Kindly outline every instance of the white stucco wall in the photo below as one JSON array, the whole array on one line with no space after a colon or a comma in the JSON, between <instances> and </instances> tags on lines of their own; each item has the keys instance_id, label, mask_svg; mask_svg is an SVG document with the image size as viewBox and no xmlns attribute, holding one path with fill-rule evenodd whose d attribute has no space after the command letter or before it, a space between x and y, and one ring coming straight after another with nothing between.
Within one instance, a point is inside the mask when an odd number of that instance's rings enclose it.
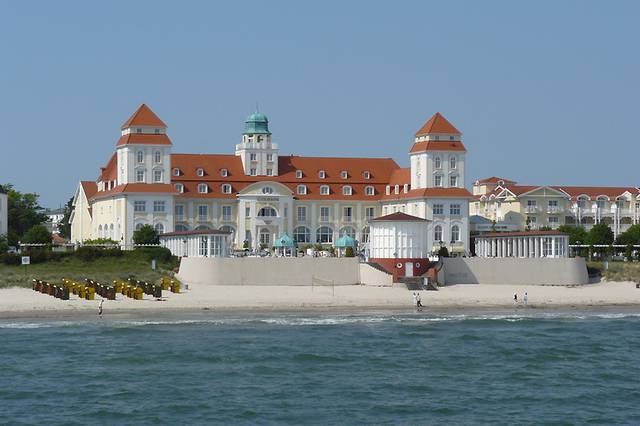
<instances>
[{"instance_id":1,"label":"white stucco wall","mask_svg":"<svg viewBox=\"0 0 640 426\"><path fill-rule=\"evenodd\" d=\"M360 282L365 285L374 286L393 286L393 276L386 272L381 271L365 263L361 263L359 269L360 267Z\"/></svg>"}]
</instances>

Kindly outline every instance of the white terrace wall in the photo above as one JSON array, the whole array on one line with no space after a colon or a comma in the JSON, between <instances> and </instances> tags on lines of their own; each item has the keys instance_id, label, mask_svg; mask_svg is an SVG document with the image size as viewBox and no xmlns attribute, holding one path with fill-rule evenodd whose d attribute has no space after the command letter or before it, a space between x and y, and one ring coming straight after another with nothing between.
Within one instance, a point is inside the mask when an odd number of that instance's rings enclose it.
<instances>
[{"instance_id":1,"label":"white terrace wall","mask_svg":"<svg viewBox=\"0 0 640 426\"><path fill-rule=\"evenodd\" d=\"M360 284L359 263L358 258L315 258L311 257L295 258L256 258L252 257L234 258L208 258L186 257L181 260L179 279L191 285L273 285L296 286L327 285L351 285ZM313 281L315 278L322 282Z\"/></svg>"},{"instance_id":2,"label":"white terrace wall","mask_svg":"<svg viewBox=\"0 0 640 426\"><path fill-rule=\"evenodd\" d=\"M480 258L444 258L444 284L448 285L455 284L502 284L525 285L576 285L588 283L588 275L584 258Z\"/></svg>"},{"instance_id":3,"label":"white terrace wall","mask_svg":"<svg viewBox=\"0 0 640 426\"><path fill-rule=\"evenodd\" d=\"M373 286L393 286L393 276L388 273L375 268L370 265L365 263L360 263L360 282L363 284Z\"/></svg>"}]
</instances>

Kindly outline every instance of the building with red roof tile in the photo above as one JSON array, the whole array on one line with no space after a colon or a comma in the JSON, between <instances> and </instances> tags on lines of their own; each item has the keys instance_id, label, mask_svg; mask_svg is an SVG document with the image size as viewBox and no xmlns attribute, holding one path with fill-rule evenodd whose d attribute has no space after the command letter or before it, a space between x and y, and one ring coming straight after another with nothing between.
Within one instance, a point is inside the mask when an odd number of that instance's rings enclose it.
<instances>
[{"instance_id":1,"label":"building with red roof tile","mask_svg":"<svg viewBox=\"0 0 640 426\"><path fill-rule=\"evenodd\" d=\"M173 153L173 144L166 133L167 125L144 103L121 127L121 134L115 146L115 152L100 172L92 186L82 181L76 192L76 210L85 212L75 214L71 240L80 241L92 238L110 238L128 245L136 228L148 223L161 233L196 230L219 229L232 232L235 247L242 247L246 241L250 247L272 246L275 239L287 232L299 244L331 244L345 234L365 244L368 240L370 219L401 212L429 220L430 234L438 230L438 250L441 240L450 246L450 251L464 252L468 245L468 202L472 195L464 188L466 151L461 141L461 133L438 112L418 130L409 153L410 167L402 168L391 158L310 157L280 154L278 145L273 142L267 117L257 111L245 120L245 131L232 154L191 154Z\"/></svg>"},{"instance_id":2,"label":"building with red roof tile","mask_svg":"<svg viewBox=\"0 0 640 426\"><path fill-rule=\"evenodd\" d=\"M505 226L509 229L538 229L542 227L557 228L562 225L582 225L587 231L596 223L605 223L609 225L616 236L625 231L632 225L640 223L640 189L636 187L595 187L552 185L521 185L506 179L493 177L477 180L473 187L473 200L470 206L470 213L474 224L476 215L499 224L500 230Z\"/></svg>"}]
</instances>

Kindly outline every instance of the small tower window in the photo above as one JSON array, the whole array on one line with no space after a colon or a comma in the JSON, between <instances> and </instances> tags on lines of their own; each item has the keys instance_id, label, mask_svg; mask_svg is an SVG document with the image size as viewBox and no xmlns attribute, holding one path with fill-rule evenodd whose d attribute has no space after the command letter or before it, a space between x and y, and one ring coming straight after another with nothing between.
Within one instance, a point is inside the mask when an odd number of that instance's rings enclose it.
<instances>
[{"instance_id":1,"label":"small tower window","mask_svg":"<svg viewBox=\"0 0 640 426\"><path fill-rule=\"evenodd\" d=\"M396 184L394 187L394 194L399 194L399 185Z\"/></svg>"},{"instance_id":2,"label":"small tower window","mask_svg":"<svg viewBox=\"0 0 640 426\"><path fill-rule=\"evenodd\" d=\"M298 185L297 188L297 194L300 195L306 195L307 193L307 189L306 185Z\"/></svg>"},{"instance_id":3,"label":"small tower window","mask_svg":"<svg viewBox=\"0 0 640 426\"><path fill-rule=\"evenodd\" d=\"M268 162L272 162L273 160L273 154L267 154L267 160Z\"/></svg>"},{"instance_id":4,"label":"small tower window","mask_svg":"<svg viewBox=\"0 0 640 426\"><path fill-rule=\"evenodd\" d=\"M451 156L450 159L450 169L456 169L457 165L457 157L455 156Z\"/></svg>"},{"instance_id":5,"label":"small tower window","mask_svg":"<svg viewBox=\"0 0 640 426\"><path fill-rule=\"evenodd\" d=\"M343 179L347 179L348 177L348 172L343 170L342 172L341 170L341 178Z\"/></svg>"},{"instance_id":6,"label":"small tower window","mask_svg":"<svg viewBox=\"0 0 640 426\"><path fill-rule=\"evenodd\" d=\"M199 168L196 170L197 176L202 177L203 177L205 173L204 174L204 170L203 168Z\"/></svg>"},{"instance_id":7,"label":"small tower window","mask_svg":"<svg viewBox=\"0 0 640 426\"><path fill-rule=\"evenodd\" d=\"M250 161L257 161L257 155L254 153L250 153Z\"/></svg>"},{"instance_id":8,"label":"small tower window","mask_svg":"<svg viewBox=\"0 0 640 426\"><path fill-rule=\"evenodd\" d=\"M145 179L144 169L140 169L136 171L136 182L141 183L143 183Z\"/></svg>"},{"instance_id":9,"label":"small tower window","mask_svg":"<svg viewBox=\"0 0 640 426\"><path fill-rule=\"evenodd\" d=\"M250 175L252 176L256 176L257 174L257 169L255 168L251 168L250 171Z\"/></svg>"},{"instance_id":10,"label":"small tower window","mask_svg":"<svg viewBox=\"0 0 640 426\"><path fill-rule=\"evenodd\" d=\"M267 168L266 171L266 175L269 176L273 176L273 169L269 168Z\"/></svg>"},{"instance_id":11,"label":"small tower window","mask_svg":"<svg viewBox=\"0 0 640 426\"><path fill-rule=\"evenodd\" d=\"M434 161L434 165L435 169L441 169L441 158L439 157L435 157Z\"/></svg>"},{"instance_id":12,"label":"small tower window","mask_svg":"<svg viewBox=\"0 0 640 426\"><path fill-rule=\"evenodd\" d=\"M160 130L159 128L155 128L154 132L156 133L154 134L160 134Z\"/></svg>"},{"instance_id":13,"label":"small tower window","mask_svg":"<svg viewBox=\"0 0 640 426\"><path fill-rule=\"evenodd\" d=\"M220 175L223 177L227 177L228 175L228 170L226 168L222 168L220 171Z\"/></svg>"},{"instance_id":14,"label":"small tower window","mask_svg":"<svg viewBox=\"0 0 640 426\"><path fill-rule=\"evenodd\" d=\"M140 151L137 151L137 163L142 164L144 161L144 152L142 150L138 150Z\"/></svg>"},{"instance_id":15,"label":"small tower window","mask_svg":"<svg viewBox=\"0 0 640 426\"><path fill-rule=\"evenodd\" d=\"M385 191L386 195L390 195L390 185L387 185Z\"/></svg>"},{"instance_id":16,"label":"small tower window","mask_svg":"<svg viewBox=\"0 0 640 426\"><path fill-rule=\"evenodd\" d=\"M137 128L136 131L138 134L142 133L142 129L141 128Z\"/></svg>"},{"instance_id":17,"label":"small tower window","mask_svg":"<svg viewBox=\"0 0 640 426\"><path fill-rule=\"evenodd\" d=\"M208 188L207 184L203 183L199 183L201 184L198 184L198 193L204 194L208 193Z\"/></svg>"},{"instance_id":18,"label":"small tower window","mask_svg":"<svg viewBox=\"0 0 640 426\"><path fill-rule=\"evenodd\" d=\"M173 174L173 176L180 176L180 169L178 168L173 168L172 172Z\"/></svg>"},{"instance_id":19,"label":"small tower window","mask_svg":"<svg viewBox=\"0 0 640 426\"><path fill-rule=\"evenodd\" d=\"M303 173L302 170L296 170L296 178L301 179L303 177Z\"/></svg>"},{"instance_id":20,"label":"small tower window","mask_svg":"<svg viewBox=\"0 0 640 426\"><path fill-rule=\"evenodd\" d=\"M154 182L157 183L161 183L162 181L162 170L154 170Z\"/></svg>"},{"instance_id":21,"label":"small tower window","mask_svg":"<svg viewBox=\"0 0 640 426\"><path fill-rule=\"evenodd\" d=\"M409 184L406 184L406 182L403 186L403 191L404 193L408 193L409 188Z\"/></svg>"},{"instance_id":22,"label":"small tower window","mask_svg":"<svg viewBox=\"0 0 640 426\"><path fill-rule=\"evenodd\" d=\"M222 193L227 194L231 194L232 190L231 185L227 184L223 184L221 187L222 191Z\"/></svg>"},{"instance_id":23,"label":"small tower window","mask_svg":"<svg viewBox=\"0 0 640 426\"><path fill-rule=\"evenodd\" d=\"M330 194L330 190L329 186L325 185L321 185L323 186L320 186L320 194L323 195L328 195Z\"/></svg>"},{"instance_id":24,"label":"small tower window","mask_svg":"<svg viewBox=\"0 0 640 426\"><path fill-rule=\"evenodd\" d=\"M324 170L320 170L319 173L319 178L324 179L326 178L326 172Z\"/></svg>"},{"instance_id":25,"label":"small tower window","mask_svg":"<svg viewBox=\"0 0 640 426\"><path fill-rule=\"evenodd\" d=\"M184 185L181 183L176 183L175 186L176 190L180 193L184 193Z\"/></svg>"},{"instance_id":26,"label":"small tower window","mask_svg":"<svg viewBox=\"0 0 640 426\"><path fill-rule=\"evenodd\" d=\"M375 195L375 188L372 186L366 186L365 189L365 193L367 196L371 196Z\"/></svg>"},{"instance_id":27,"label":"small tower window","mask_svg":"<svg viewBox=\"0 0 640 426\"><path fill-rule=\"evenodd\" d=\"M363 174L364 179L369 180L371 177L371 173L368 171L364 171Z\"/></svg>"},{"instance_id":28,"label":"small tower window","mask_svg":"<svg viewBox=\"0 0 640 426\"><path fill-rule=\"evenodd\" d=\"M156 151L154 154L154 159L156 164L160 164L162 161L162 156L160 151Z\"/></svg>"},{"instance_id":29,"label":"small tower window","mask_svg":"<svg viewBox=\"0 0 640 426\"><path fill-rule=\"evenodd\" d=\"M342 191L343 195L347 196L351 196L353 191L351 186L347 185L345 186L343 186Z\"/></svg>"}]
</instances>

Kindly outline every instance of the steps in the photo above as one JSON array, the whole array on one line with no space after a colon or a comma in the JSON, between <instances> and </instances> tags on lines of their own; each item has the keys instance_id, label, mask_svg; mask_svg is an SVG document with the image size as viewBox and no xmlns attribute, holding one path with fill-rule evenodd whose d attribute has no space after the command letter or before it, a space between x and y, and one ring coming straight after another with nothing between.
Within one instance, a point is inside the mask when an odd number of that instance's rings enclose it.
<instances>
[{"instance_id":1,"label":"steps","mask_svg":"<svg viewBox=\"0 0 640 426\"><path fill-rule=\"evenodd\" d=\"M437 285L431 282L425 285L426 277L419 276L421 277L399 277L398 282L405 284L408 290L413 291L423 291L421 290L437 291L438 289Z\"/></svg>"}]
</instances>

